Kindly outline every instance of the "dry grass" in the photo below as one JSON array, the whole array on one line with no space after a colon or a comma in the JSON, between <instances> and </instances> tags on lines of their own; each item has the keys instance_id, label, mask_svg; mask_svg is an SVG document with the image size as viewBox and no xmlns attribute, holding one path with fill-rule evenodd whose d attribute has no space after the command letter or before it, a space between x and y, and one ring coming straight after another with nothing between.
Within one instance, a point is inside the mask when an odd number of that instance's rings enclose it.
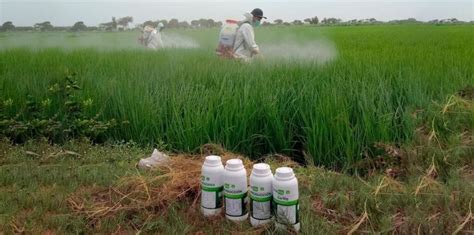
<instances>
[{"instance_id":1,"label":"dry grass","mask_svg":"<svg viewBox=\"0 0 474 235\"><path fill-rule=\"evenodd\" d=\"M218 217L203 221L199 212L200 182L201 167L205 156L211 154L219 154L222 158L224 165L227 160L234 158L238 158L242 160L249 175L254 162L240 155L228 152L222 149L219 145L204 145L201 151L204 154L195 155L183 154L171 155L169 162L165 165L153 169L147 172L137 170L137 175L121 178L117 184L104 189L99 189L83 191L79 191L69 197L68 202L70 207L75 213L85 215L91 226L97 226L97 223L103 218L116 216L121 213L132 215L145 213L148 218L166 215L172 205L178 202L189 205L186 213L188 222L198 228L202 226L222 222L222 218ZM279 155L270 159L281 164L294 167L298 165L287 157ZM249 230L241 228L245 233L250 232L260 235L266 228L253 229ZM90 201L85 200L83 194L91 194ZM238 234L243 231L233 231L234 234Z\"/></svg>"}]
</instances>

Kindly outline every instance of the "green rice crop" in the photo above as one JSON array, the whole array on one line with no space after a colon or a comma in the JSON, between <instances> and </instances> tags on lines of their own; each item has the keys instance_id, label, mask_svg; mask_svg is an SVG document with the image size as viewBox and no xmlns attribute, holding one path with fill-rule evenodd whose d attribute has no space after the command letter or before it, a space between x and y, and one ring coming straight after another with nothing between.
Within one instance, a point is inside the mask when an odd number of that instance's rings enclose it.
<instances>
[{"instance_id":1,"label":"green rice crop","mask_svg":"<svg viewBox=\"0 0 474 235\"><path fill-rule=\"evenodd\" d=\"M283 60L267 57L250 64L217 59L214 54L218 30L189 30L163 32L190 38L198 43L198 48L171 48L156 52L140 49L135 44L136 32L110 33L2 33L0 39L0 101L12 100L11 114L22 113L27 94L41 101L50 85L63 77L66 71L74 71L83 90L79 95L82 100L91 99L94 105L86 112L99 113L105 118L130 121L128 125L115 130L107 135L113 141L134 141L144 145L164 143L170 151L195 151L204 144L209 142L221 144L227 149L243 153L255 158L271 153L284 153L301 160L305 155L318 164L334 167L347 167L361 159L374 143L385 142L398 144L410 141L415 129L425 117L433 103L469 85L474 85L474 25L446 26L422 25L382 25L350 27L269 27L256 30L257 43L261 44L264 57L266 45L290 45L281 51L290 54L294 45L324 41L332 43L338 53L334 59L321 64L306 58ZM415 118L415 113L421 113L421 117Z\"/></svg>"}]
</instances>

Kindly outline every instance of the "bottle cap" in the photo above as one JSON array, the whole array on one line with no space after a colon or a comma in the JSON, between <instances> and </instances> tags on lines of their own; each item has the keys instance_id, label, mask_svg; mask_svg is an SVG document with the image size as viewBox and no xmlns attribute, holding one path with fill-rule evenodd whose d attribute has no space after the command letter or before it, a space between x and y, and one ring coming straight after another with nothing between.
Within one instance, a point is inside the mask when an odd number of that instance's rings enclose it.
<instances>
[{"instance_id":1,"label":"bottle cap","mask_svg":"<svg viewBox=\"0 0 474 235\"><path fill-rule=\"evenodd\" d=\"M254 164L253 167L252 174L258 176L264 176L268 175L272 173L269 165L265 163L257 163L259 164Z\"/></svg>"},{"instance_id":2,"label":"bottle cap","mask_svg":"<svg viewBox=\"0 0 474 235\"><path fill-rule=\"evenodd\" d=\"M244 168L243 163L241 159L231 159L226 162L226 163L225 169L232 171L238 171Z\"/></svg>"},{"instance_id":3,"label":"bottle cap","mask_svg":"<svg viewBox=\"0 0 474 235\"><path fill-rule=\"evenodd\" d=\"M275 178L277 178L279 180L290 180L294 178L295 176L292 168L286 167L281 167L276 169Z\"/></svg>"},{"instance_id":4,"label":"bottle cap","mask_svg":"<svg viewBox=\"0 0 474 235\"><path fill-rule=\"evenodd\" d=\"M205 157L205 161L204 164L208 166L218 166L222 165L221 158L220 156L212 155Z\"/></svg>"}]
</instances>

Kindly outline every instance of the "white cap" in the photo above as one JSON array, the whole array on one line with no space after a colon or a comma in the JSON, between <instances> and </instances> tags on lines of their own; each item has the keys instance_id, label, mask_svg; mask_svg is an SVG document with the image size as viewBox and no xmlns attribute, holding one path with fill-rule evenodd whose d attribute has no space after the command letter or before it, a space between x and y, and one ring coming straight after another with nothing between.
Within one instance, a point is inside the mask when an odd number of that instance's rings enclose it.
<instances>
[{"instance_id":1,"label":"white cap","mask_svg":"<svg viewBox=\"0 0 474 235\"><path fill-rule=\"evenodd\" d=\"M217 166L222 165L221 158L220 156L214 155L210 155L205 158L205 160L204 164L208 166Z\"/></svg>"},{"instance_id":2,"label":"white cap","mask_svg":"<svg viewBox=\"0 0 474 235\"><path fill-rule=\"evenodd\" d=\"M225 169L232 171L238 171L244 168L243 163L241 159L231 159L226 162L226 163Z\"/></svg>"},{"instance_id":3,"label":"white cap","mask_svg":"<svg viewBox=\"0 0 474 235\"><path fill-rule=\"evenodd\" d=\"M265 163L258 163L253 165L252 174L255 175L260 176L264 176L268 175L272 173L269 165Z\"/></svg>"},{"instance_id":4,"label":"white cap","mask_svg":"<svg viewBox=\"0 0 474 235\"><path fill-rule=\"evenodd\" d=\"M295 176L292 168L286 167L281 167L276 169L275 178L277 178L279 180L290 180L294 178Z\"/></svg>"}]
</instances>

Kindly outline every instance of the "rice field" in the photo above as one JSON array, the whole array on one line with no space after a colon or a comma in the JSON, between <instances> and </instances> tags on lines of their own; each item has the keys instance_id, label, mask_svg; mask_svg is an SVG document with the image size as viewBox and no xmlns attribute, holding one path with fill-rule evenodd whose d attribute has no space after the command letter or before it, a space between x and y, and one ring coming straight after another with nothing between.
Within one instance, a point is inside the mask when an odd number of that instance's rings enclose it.
<instances>
[{"instance_id":1,"label":"rice field","mask_svg":"<svg viewBox=\"0 0 474 235\"><path fill-rule=\"evenodd\" d=\"M139 234L286 234L274 227L252 228L248 221L237 224L226 220L223 216L211 219L203 217L199 210L199 166L204 156L211 154L244 159L246 163L267 162L273 170L283 165L293 167L299 181L301 234L473 234L474 167L474 25L374 25L370 26L318 27L301 26L257 28L256 34L263 56L250 63L217 59L214 53L218 30L167 30L163 36L167 49L148 52L136 43L139 32L98 32L76 33L58 32L0 33L0 233L53 234ZM179 167L146 171L136 169L137 160L149 156L153 146L168 153Z\"/></svg>"},{"instance_id":2,"label":"rice field","mask_svg":"<svg viewBox=\"0 0 474 235\"><path fill-rule=\"evenodd\" d=\"M0 33L0 98L4 119L27 123L34 119L28 112L28 103L39 103L36 112L41 118L58 120L59 126L70 112L63 105L48 94L52 87L70 75L81 89L74 94L73 99L81 108L81 115L99 120L115 120L118 125L103 132L100 137L84 134L96 142L134 142L144 146L156 146L172 152L194 152L205 143L214 143L256 159L271 153L282 153L302 162L310 160L319 165L340 169L352 168L356 162L370 155L375 143L388 143L398 145L411 142L417 126L433 118L433 106L461 89L474 84L474 27L470 25L446 26L424 25L382 25L349 27L264 27L256 30L256 38L264 56L250 64L218 59L214 54L218 29L164 31L164 39L169 48L156 52L144 50L136 44L137 32L98 33ZM16 136L20 142L49 135L34 132L26 128L19 138L12 130L3 132L7 137ZM59 143L73 137L60 135L50 140ZM61 130L68 129L65 123Z\"/></svg>"}]
</instances>

